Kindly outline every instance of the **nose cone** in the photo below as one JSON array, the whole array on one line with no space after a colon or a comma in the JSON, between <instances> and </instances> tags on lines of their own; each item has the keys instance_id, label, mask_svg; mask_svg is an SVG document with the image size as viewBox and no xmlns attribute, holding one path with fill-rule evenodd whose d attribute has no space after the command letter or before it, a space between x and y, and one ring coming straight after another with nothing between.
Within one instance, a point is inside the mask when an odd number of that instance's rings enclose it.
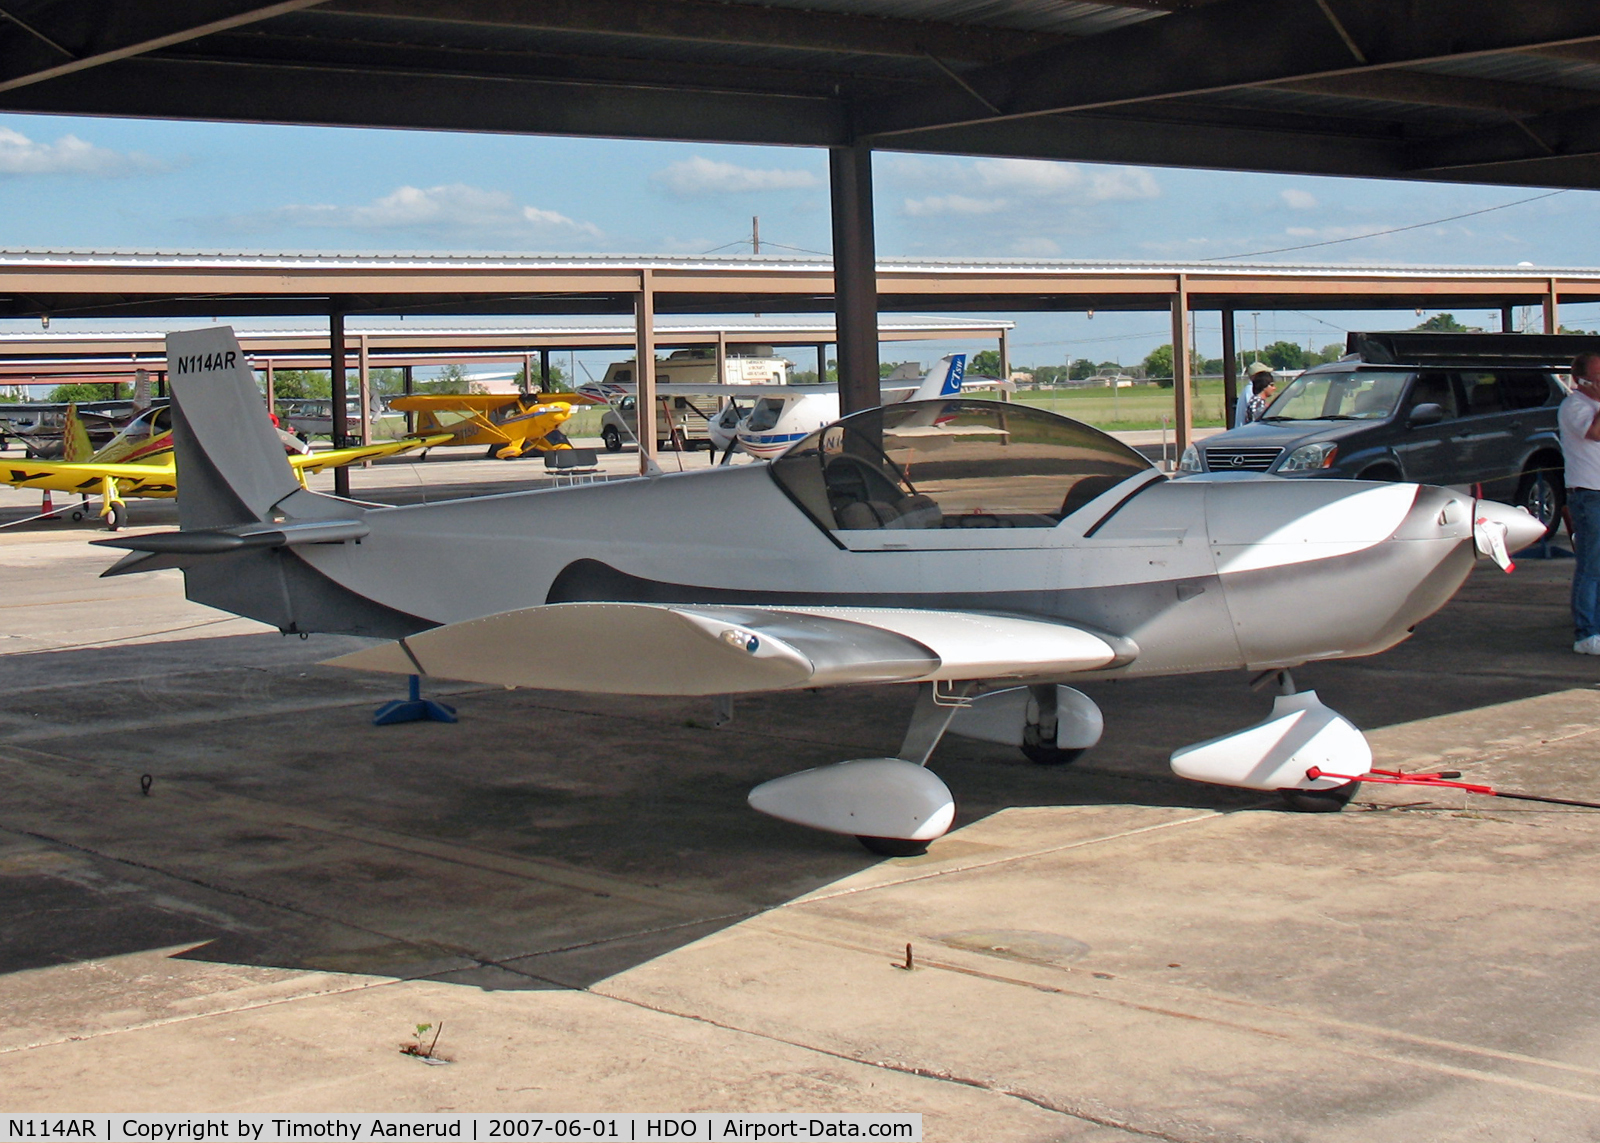
<instances>
[{"instance_id":1,"label":"nose cone","mask_svg":"<svg viewBox=\"0 0 1600 1143\"><path fill-rule=\"evenodd\" d=\"M1474 506L1474 540L1479 555L1493 559L1502 566L1507 566L1507 554L1519 551L1541 540L1547 531L1545 525L1523 509L1489 500L1478 500Z\"/></svg>"}]
</instances>

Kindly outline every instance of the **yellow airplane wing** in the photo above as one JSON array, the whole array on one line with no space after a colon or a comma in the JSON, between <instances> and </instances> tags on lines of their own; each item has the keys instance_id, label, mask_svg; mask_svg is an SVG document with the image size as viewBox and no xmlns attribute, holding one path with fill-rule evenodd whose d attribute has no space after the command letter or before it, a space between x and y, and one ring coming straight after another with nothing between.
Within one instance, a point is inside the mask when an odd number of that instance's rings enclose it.
<instances>
[{"instance_id":1,"label":"yellow airplane wing","mask_svg":"<svg viewBox=\"0 0 1600 1143\"><path fill-rule=\"evenodd\" d=\"M469 412L486 412L522 401L530 405L564 402L570 404L587 404L604 403L592 397L575 392L535 393L524 397L520 394L417 394L395 398L388 402L389 408L402 412L415 412L457 410Z\"/></svg>"},{"instance_id":2,"label":"yellow airplane wing","mask_svg":"<svg viewBox=\"0 0 1600 1143\"><path fill-rule=\"evenodd\" d=\"M292 455L287 458L297 472L321 472L324 468L342 467L369 460L417 449L423 449L452 442L456 438L451 434L434 434L425 436L403 438L391 441L375 442L369 445Z\"/></svg>"},{"instance_id":3,"label":"yellow airplane wing","mask_svg":"<svg viewBox=\"0 0 1600 1143\"><path fill-rule=\"evenodd\" d=\"M161 461L154 463L84 463L40 461L0 461L0 481L14 486L87 495L102 494L107 481L114 482L114 496L171 497L176 493L176 473L171 453L165 453Z\"/></svg>"}]
</instances>

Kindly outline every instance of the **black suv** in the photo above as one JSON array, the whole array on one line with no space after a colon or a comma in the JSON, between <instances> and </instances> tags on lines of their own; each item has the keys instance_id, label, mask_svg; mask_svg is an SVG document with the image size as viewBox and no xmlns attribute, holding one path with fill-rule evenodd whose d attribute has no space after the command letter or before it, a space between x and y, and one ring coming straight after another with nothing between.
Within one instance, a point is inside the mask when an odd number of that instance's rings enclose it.
<instances>
[{"instance_id":1,"label":"black suv","mask_svg":"<svg viewBox=\"0 0 1600 1143\"><path fill-rule=\"evenodd\" d=\"M1287 477L1323 477L1410 481L1438 485L1471 486L1483 497L1520 505L1549 526L1559 520L1564 494L1556 409L1568 391L1555 375L1567 372L1575 353L1600 346L1600 339L1570 335L1406 333L1350 333L1344 359L1308 369L1284 386L1259 420L1189 446L1179 463L1179 473L1257 472Z\"/></svg>"}]
</instances>

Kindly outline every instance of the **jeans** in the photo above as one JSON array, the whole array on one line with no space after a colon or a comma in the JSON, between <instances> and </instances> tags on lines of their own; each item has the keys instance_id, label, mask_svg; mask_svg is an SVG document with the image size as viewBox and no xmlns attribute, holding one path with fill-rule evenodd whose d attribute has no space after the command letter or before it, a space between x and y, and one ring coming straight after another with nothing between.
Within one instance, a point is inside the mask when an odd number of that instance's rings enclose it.
<instances>
[{"instance_id":1,"label":"jeans","mask_svg":"<svg viewBox=\"0 0 1600 1143\"><path fill-rule=\"evenodd\" d=\"M1580 640L1600 634L1600 490L1573 488L1568 490L1567 501L1571 516L1575 564L1571 595L1571 606L1576 640Z\"/></svg>"}]
</instances>

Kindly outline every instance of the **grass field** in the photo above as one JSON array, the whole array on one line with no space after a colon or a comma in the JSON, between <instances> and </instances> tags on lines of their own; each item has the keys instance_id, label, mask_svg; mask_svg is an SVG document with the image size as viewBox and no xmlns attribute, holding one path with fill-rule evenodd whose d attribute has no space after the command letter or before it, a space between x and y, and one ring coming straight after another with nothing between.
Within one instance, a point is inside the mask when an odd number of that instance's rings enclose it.
<instances>
[{"instance_id":1,"label":"grass field","mask_svg":"<svg viewBox=\"0 0 1600 1143\"><path fill-rule=\"evenodd\" d=\"M1169 388L1138 386L1114 390L1104 388L1061 390L1020 390L1014 397L1016 401L1035 405L1106 430L1160 429L1164 415L1170 423L1173 413L1173 391ZM1194 426L1199 427L1220 426L1224 423L1222 380L1218 378L1201 378L1195 384Z\"/></svg>"}]
</instances>

